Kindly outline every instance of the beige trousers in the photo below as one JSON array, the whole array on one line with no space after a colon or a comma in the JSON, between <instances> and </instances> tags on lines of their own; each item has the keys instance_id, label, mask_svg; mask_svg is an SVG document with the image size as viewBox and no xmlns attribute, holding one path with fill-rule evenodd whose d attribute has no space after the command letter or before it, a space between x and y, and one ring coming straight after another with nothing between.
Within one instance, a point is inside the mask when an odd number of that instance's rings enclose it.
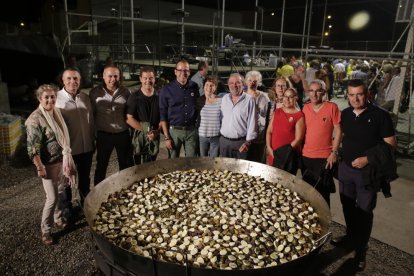
<instances>
[{"instance_id":1,"label":"beige trousers","mask_svg":"<svg viewBox=\"0 0 414 276\"><path fill-rule=\"evenodd\" d=\"M41 228L42 233L50 233L54 222L58 223L62 223L62 211L63 209L61 197L60 195L63 193L64 185L64 177L62 173L62 162L61 162L45 166L47 175L46 178L42 178L43 185L46 195L46 199L42 213Z\"/></svg>"}]
</instances>

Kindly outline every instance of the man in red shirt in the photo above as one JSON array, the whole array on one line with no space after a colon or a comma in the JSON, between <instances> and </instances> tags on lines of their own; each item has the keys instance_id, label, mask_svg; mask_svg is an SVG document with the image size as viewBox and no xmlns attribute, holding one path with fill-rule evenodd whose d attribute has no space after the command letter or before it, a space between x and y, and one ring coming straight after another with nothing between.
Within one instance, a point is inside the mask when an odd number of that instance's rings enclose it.
<instances>
[{"instance_id":1,"label":"man in red shirt","mask_svg":"<svg viewBox=\"0 0 414 276\"><path fill-rule=\"evenodd\" d=\"M325 169L331 169L337 161L338 150L341 140L342 133L340 125L340 112L338 106L334 103L323 100L326 90L326 84L321 80L315 80L310 83L308 91L310 102L304 105L302 112L305 114L305 121L306 127L305 142L302 154L302 171L303 179L316 188L330 205L330 188L318 181Z\"/></svg>"}]
</instances>

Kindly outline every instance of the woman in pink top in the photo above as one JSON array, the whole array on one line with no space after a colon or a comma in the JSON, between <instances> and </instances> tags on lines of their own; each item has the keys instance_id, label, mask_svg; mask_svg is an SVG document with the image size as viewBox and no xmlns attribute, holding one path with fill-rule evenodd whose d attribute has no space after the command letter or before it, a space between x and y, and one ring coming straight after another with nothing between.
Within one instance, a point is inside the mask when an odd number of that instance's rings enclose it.
<instances>
[{"instance_id":1,"label":"woman in pink top","mask_svg":"<svg viewBox=\"0 0 414 276\"><path fill-rule=\"evenodd\" d=\"M297 98L297 94L296 90L292 88L288 88L283 95L283 107L276 109L267 129L266 138L267 151L269 156L268 161L269 166L274 164L274 158L280 158L274 156L274 152L284 147L293 149L296 153L300 154L301 150L301 144L303 140L305 132L304 115L302 112L297 110L296 106ZM293 174L296 174L298 166L296 164L288 171Z\"/></svg>"}]
</instances>

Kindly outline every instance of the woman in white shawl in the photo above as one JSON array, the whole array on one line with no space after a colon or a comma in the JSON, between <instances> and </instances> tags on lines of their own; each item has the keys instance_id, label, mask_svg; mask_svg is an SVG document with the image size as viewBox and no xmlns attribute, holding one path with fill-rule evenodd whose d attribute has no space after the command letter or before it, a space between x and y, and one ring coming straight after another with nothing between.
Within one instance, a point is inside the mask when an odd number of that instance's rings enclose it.
<instances>
[{"instance_id":1,"label":"woman in white shawl","mask_svg":"<svg viewBox=\"0 0 414 276\"><path fill-rule=\"evenodd\" d=\"M27 147L29 156L33 162L37 169L37 175L41 178L46 195L46 201L43 209L41 225L42 237L42 242L46 245L53 244L53 239L51 235L51 229L54 223L55 227L61 229L65 228L66 224L62 219L62 213L61 206L58 205L58 193L63 192L64 178L65 176L68 180L69 185L75 185L75 168L71 153L69 136L67 128L59 109L55 108L56 97L58 89L56 85L44 84L39 87L36 92L37 99L39 100L39 106L29 117L25 122L27 133Z\"/></svg>"}]
</instances>

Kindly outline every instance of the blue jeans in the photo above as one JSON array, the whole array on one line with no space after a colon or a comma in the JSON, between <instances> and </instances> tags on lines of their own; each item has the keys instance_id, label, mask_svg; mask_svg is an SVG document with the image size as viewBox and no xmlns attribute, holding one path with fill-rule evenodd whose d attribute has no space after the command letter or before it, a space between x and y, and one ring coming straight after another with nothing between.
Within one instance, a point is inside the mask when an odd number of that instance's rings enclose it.
<instances>
[{"instance_id":1,"label":"blue jeans","mask_svg":"<svg viewBox=\"0 0 414 276\"><path fill-rule=\"evenodd\" d=\"M203 137L199 136L200 150L200 156L203 157L209 156L210 157L218 157L219 155L219 142L220 136L210 137Z\"/></svg>"}]
</instances>

